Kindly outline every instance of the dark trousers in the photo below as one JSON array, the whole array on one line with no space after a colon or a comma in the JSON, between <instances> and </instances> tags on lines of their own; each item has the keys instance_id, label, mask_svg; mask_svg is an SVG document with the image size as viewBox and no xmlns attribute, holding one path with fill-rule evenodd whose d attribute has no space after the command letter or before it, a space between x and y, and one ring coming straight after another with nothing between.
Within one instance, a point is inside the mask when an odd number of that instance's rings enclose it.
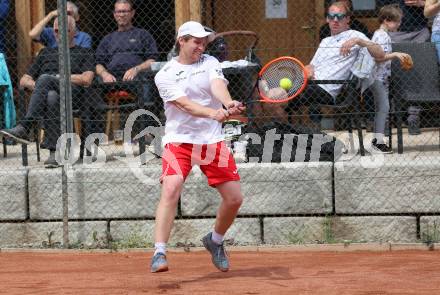
<instances>
[{"instance_id":1,"label":"dark trousers","mask_svg":"<svg viewBox=\"0 0 440 295\"><path fill-rule=\"evenodd\" d=\"M23 124L29 127L34 122L38 120L43 122L43 126L45 130L45 139L42 147L51 150L55 150L57 141L61 134L60 121L60 107L59 84L59 79L51 75L43 74L37 79L34 90L31 96L29 106ZM72 108L84 121L84 132L81 133L84 138L92 133L102 131L102 119L99 118L99 113L98 109L100 105L99 98L92 89L72 84Z\"/></svg>"},{"instance_id":2,"label":"dark trousers","mask_svg":"<svg viewBox=\"0 0 440 295\"><path fill-rule=\"evenodd\" d=\"M309 112L310 116L313 121L320 121L320 110L319 105L323 104L326 105L332 105L335 103L333 97L325 90L319 86L315 84L309 84L306 88L298 97L290 101L286 109L289 114L290 115L298 110L301 106L305 106L309 108Z\"/></svg>"},{"instance_id":3,"label":"dark trousers","mask_svg":"<svg viewBox=\"0 0 440 295\"><path fill-rule=\"evenodd\" d=\"M113 90L125 90L131 93L138 95L141 99L141 104L143 103L144 105L154 100L154 94L155 88L154 79L148 77L145 72L141 72L136 75L133 81L123 81L123 76L126 72L119 72L113 73L118 82L114 83L108 83L108 85L102 81L101 77L97 75L97 81L99 86L104 94Z\"/></svg>"}]
</instances>

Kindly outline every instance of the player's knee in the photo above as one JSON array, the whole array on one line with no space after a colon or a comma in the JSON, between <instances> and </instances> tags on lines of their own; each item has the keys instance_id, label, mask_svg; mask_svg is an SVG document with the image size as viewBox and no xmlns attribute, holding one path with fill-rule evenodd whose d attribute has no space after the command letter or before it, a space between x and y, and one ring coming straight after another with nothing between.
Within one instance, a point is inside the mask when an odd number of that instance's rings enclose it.
<instances>
[{"instance_id":1,"label":"player's knee","mask_svg":"<svg viewBox=\"0 0 440 295\"><path fill-rule=\"evenodd\" d=\"M229 207L239 208L242 205L243 201L243 196L241 194L237 194L227 198L227 200L226 201Z\"/></svg>"},{"instance_id":2,"label":"player's knee","mask_svg":"<svg viewBox=\"0 0 440 295\"><path fill-rule=\"evenodd\" d=\"M169 207L175 207L177 206L180 195L178 194L163 194L161 197L161 203L166 206Z\"/></svg>"},{"instance_id":3,"label":"player's knee","mask_svg":"<svg viewBox=\"0 0 440 295\"><path fill-rule=\"evenodd\" d=\"M168 206L173 206L177 205L180 195L183 184L183 178L177 175L171 175L173 176L168 176L163 179L161 197L161 203Z\"/></svg>"}]
</instances>

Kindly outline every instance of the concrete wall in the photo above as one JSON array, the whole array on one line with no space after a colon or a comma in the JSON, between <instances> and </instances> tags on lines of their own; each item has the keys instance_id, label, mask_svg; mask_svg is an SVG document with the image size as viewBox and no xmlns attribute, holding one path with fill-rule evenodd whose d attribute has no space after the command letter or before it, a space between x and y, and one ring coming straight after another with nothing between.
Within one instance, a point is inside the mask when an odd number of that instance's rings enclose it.
<instances>
[{"instance_id":1,"label":"concrete wall","mask_svg":"<svg viewBox=\"0 0 440 295\"><path fill-rule=\"evenodd\" d=\"M435 161L423 163L414 159L388 161L378 167L366 167L365 160L356 157L342 163L329 163L239 164L239 172L242 178L242 188L245 198L239 216L227 235L227 242L232 245L289 244L348 242L401 242L440 241L440 164ZM67 170L69 205L69 229L71 246L96 248L115 247L150 247L153 243L154 212L160 197L160 186L158 181L161 171L159 164L141 167L117 167L113 166L91 167L74 166ZM55 169L30 168L11 171L0 171L0 247L59 247L62 241L62 199L61 168ZM201 246L200 238L213 227L216 213L220 200L216 190L207 185L205 177L196 167L186 181L170 243L179 246Z\"/></svg>"}]
</instances>

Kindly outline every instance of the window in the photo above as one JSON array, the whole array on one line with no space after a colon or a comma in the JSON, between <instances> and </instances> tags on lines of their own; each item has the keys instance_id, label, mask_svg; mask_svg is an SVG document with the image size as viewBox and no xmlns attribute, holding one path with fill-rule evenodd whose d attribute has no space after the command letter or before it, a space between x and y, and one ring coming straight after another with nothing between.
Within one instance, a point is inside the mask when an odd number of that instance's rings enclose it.
<instances>
[{"instance_id":1,"label":"window","mask_svg":"<svg viewBox=\"0 0 440 295\"><path fill-rule=\"evenodd\" d=\"M353 8L353 14L356 16L364 17L368 17L375 16L376 14L376 0L352 0Z\"/></svg>"}]
</instances>

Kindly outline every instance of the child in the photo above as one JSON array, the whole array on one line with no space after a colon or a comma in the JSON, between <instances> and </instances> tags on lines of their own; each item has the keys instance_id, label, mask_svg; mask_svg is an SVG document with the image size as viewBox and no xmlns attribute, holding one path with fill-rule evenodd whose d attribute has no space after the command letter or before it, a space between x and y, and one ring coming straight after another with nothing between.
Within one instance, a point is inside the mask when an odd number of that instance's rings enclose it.
<instances>
[{"instance_id":1,"label":"child","mask_svg":"<svg viewBox=\"0 0 440 295\"><path fill-rule=\"evenodd\" d=\"M382 59L376 59L377 64L373 71L372 75L374 82L371 87L375 102L375 115L374 138L372 142L372 145L375 150L382 153L393 153L390 147L384 143L384 135L386 120L390 109L389 102L389 78L391 74L391 60L395 58L399 59L401 63L406 59L411 59L411 56L405 53L397 52L392 52L391 39L388 32L395 32L400 25L403 14L398 5L386 5L381 8L379 14L378 19L380 23L380 28L376 30L372 38L372 41L381 45L385 53L385 57Z\"/></svg>"}]
</instances>

